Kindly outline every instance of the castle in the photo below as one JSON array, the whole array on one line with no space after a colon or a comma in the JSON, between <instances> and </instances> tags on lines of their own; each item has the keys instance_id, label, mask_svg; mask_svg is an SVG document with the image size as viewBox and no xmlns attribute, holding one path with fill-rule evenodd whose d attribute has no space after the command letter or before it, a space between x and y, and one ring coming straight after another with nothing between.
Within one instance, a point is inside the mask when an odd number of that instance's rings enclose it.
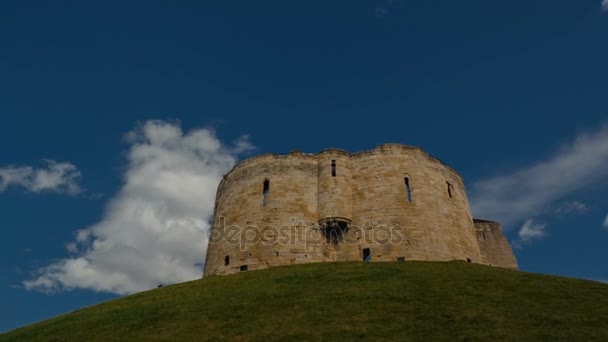
<instances>
[{"instance_id":1,"label":"castle","mask_svg":"<svg viewBox=\"0 0 608 342\"><path fill-rule=\"evenodd\" d=\"M338 149L326 149L317 154L294 152L285 155L267 154L254 157L240 163L224 176L218 187L214 212L214 221L210 233L204 275L219 275L291 264L340 261L394 262L412 260L444 261L458 260L514 269L518 267L511 248L497 222L473 219L462 178L454 169L419 148L398 144L383 144L372 150L353 153Z\"/></svg>"}]
</instances>

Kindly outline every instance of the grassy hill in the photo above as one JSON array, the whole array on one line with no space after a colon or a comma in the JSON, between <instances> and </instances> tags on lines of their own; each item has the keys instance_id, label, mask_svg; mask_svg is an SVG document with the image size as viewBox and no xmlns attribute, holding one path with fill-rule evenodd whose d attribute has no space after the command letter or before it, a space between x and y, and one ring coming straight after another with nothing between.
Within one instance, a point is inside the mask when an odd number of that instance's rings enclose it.
<instances>
[{"instance_id":1,"label":"grassy hill","mask_svg":"<svg viewBox=\"0 0 608 342\"><path fill-rule=\"evenodd\" d=\"M77 311L1 335L0 341L47 340L63 341L118 340L237 340L288 339L292 340L331 339L347 340L361 339L458 340L608 340L608 285L589 281L532 274L458 262L443 263L421 262L400 263L340 263L299 265L219 277L212 277L144 292Z\"/></svg>"}]
</instances>

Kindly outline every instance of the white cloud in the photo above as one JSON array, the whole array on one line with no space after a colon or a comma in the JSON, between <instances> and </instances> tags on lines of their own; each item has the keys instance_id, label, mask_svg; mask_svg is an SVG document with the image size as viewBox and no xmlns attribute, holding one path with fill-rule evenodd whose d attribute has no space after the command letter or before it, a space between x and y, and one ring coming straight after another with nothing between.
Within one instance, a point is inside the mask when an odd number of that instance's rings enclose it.
<instances>
[{"instance_id":1,"label":"white cloud","mask_svg":"<svg viewBox=\"0 0 608 342\"><path fill-rule=\"evenodd\" d=\"M66 193L72 195L79 194L82 190L79 184L80 183L81 175L76 166L70 163L60 163L53 160L45 160L46 167L36 169L29 166L14 166L0 167L0 192L6 191L10 187L20 187L30 192L45 192Z\"/></svg>"},{"instance_id":2,"label":"white cloud","mask_svg":"<svg viewBox=\"0 0 608 342\"><path fill-rule=\"evenodd\" d=\"M518 234L519 237L522 241L527 242L536 239L540 239L546 235L545 229L545 225L536 223L531 219L525 221L520 230Z\"/></svg>"},{"instance_id":3,"label":"white cloud","mask_svg":"<svg viewBox=\"0 0 608 342\"><path fill-rule=\"evenodd\" d=\"M608 228L608 213L603 223L603 226L606 228Z\"/></svg>"},{"instance_id":4,"label":"white cloud","mask_svg":"<svg viewBox=\"0 0 608 342\"><path fill-rule=\"evenodd\" d=\"M562 203L556 208L555 213L559 215L577 214L579 215L586 214L589 210L588 206L585 204L581 202L577 201L568 201L570 202L566 202Z\"/></svg>"},{"instance_id":5,"label":"white cloud","mask_svg":"<svg viewBox=\"0 0 608 342\"><path fill-rule=\"evenodd\" d=\"M608 11L608 0L603 0L602 5L602 10L604 11Z\"/></svg>"},{"instance_id":6,"label":"white cloud","mask_svg":"<svg viewBox=\"0 0 608 342\"><path fill-rule=\"evenodd\" d=\"M527 244L532 242L532 241L541 239L546 236L546 225L535 222L533 219L529 219L524 222L519 231L517 240L512 243L516 248L520 248L523 244Z\"/></svg>"},{"instance_id":7,"label":"white cloud","mask_svg":"<svg viewBox=\"0 0 608 342\"><path fill-rule=\"evenodd\" d=\"M213 212L216 189L220 179L235 163L237 154L251 147L245 136L232 147L225 146L208 129L198 129L184 134L179 125L160 121L149 121L126 136L131 146L128 156L128 167L124 175L125 183L118 193L108 204L105 215L100 222L76 233L76 242L66 245L67 250L78 255L54 263L40 270L35 279L23 282L26 288L47 291L66 289L88 289L122 294L126 294L152 288L161 283L167 284L191 280L202 277L201 265L204 260L206 245L205 235Z\"/></svg>"},{"instance_id":8,"label":"white cloud","mask_svg":"<svg viewBox=\"0 0 608 342\"><path fill-rule=\"evenodd\" d=\"M475 217L492 219L500 221L506 228L529 217L535 217L547 209L556 201L561 199L567 195L597 183L608 178L608 126L604 126L596 132L581 134L571 143L563 148L546 160L537 162L507 175L503 175L482 180L473 184L471 194L471 206Z\"/></svg>"}]
</instances>

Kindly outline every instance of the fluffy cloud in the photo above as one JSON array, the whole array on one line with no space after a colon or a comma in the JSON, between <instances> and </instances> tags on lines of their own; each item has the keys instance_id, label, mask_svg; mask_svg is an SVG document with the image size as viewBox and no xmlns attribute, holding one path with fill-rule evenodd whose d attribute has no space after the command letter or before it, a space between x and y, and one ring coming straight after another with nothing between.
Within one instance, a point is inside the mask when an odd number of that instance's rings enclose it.
<instances>
[{"instance_id":1,"label":"fluffy cloud","mask_svg":"<svg viewBox=\"0 0 608 342\"><path fill-rule=\"evenodd\" d=\"M602 10L604 11L608 11L608 0L603 0L602 5Z\"/></svg>"},{"instance_id":2,"label":"fluffy cloud","mask_svg":"<svg viewBox=\"0 0 608 342\"><path fill-rule=\"evenodd\" d=\"M213 213L215 192L220 179L236 162L237 155L250 147L245 137L232 146L225 146L207 129L194 130L185 134L178 125L160 121L149 121L127 135L127 140L131 145L128 155L128 165L124 177L124 184L116 196L108 203L105 215L97 224L77 232L75 241L66 246L73 256L56 262L40 270L36 278L24 282L25 288L46 291L65 289L88 289L119 294L127 294L151 288L161 283L174 283L200 278L202 274L201 265L204 259L206 244L205 236Z\"/></svg>"},{"instance_id":3,"label":"fluffy cloud","mask_svg":"<svg viewBox=\"0 0 608 342\"><path fill-rule=\"evenodd\" d=\"M534 217L546 210L555 202L574 192L582 189L608 178L608 125L595 132L581 134L571 143L561 149L548 159L540 161L509 174L485 179L473 184L471 194L471 204L473 212L477 217L497 220L507 227L522 221L527 218Z\"/></svg>"},{"instance_id":4,"label":"fluffy cloud","mask_svg":"<svg viewBox=\"0 0 608 342\"><path fill-rule=\"evenodd\" d=\"M80 194L81 190L80 184L81 174L75 165L68 163L60 163L53 160L45 160L46 167L36 169L29 166L16 166L0 167L0 192L6 191L10 187L19 187L31 192L45 192L66 193L72 195Z\"/></svg>"},{"instance_id":5,"label":"fluffy cloud","mask_svg":"<svg viewBox=\"0 0 608 342\"><path fill-rule=\"evenodd\" d=\"M546 225L538 223L531 219L527 219L521 227L518 234L518 239L513 243L514 247L518 248L522 246L521 245L529 243L535 240L541 239L547 235L545 229Z\"/></svg>"}]
</instances>

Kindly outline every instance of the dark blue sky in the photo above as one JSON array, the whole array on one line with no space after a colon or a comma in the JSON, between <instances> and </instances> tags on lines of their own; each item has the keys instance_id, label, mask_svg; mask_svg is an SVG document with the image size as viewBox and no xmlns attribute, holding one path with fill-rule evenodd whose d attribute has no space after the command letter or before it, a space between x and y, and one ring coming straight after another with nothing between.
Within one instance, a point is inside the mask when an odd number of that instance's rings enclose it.
<instances>
[{"instance_id":1,"label":"dark blue sky","mask_svg":"<svg viewBox=\"0 0 608 342\"><path fill-rule=\"evenodd\" d=\"M601 280L608 279L606 263L608 231L601 225L608 211L608 182L599 175L608 170L603 148L606 136L601 127L608 122L608 13L601 12L601 0L559 1L366 1L180 1L108 1L95 3L79 1L1 1L0 6L0 167L29 165L42 168L43 158L72 163L81 171L84 192L76 197L12 187L0 193L0 332L110 298L114 295L81 290L48 294L24 289L22 285L36 270L68 255L64 245L73 240L75 231L98 223L109 201L122 187L129 144L123 136L148 119L179 121L184 131L203 127L215 129L218 138L227 143L247 134L257 153L299 150L314 152L332 146L358 152L388 141L420 146L460 171L468 186L498 177L523 176L537 165L554 161L580 138L591 134L588 160L599 160L583 174L596 176L592 183L586 175L543 202L541 213L513 218L513 224L505 228L510 240L516 240L521 227L528 218L545 225L545 235L515 250L522 270ZM577 164L557 175L567 181L577 177ZM574 201L585 206L584 210L568 209Z\"/></svg>"}]
</instances>

